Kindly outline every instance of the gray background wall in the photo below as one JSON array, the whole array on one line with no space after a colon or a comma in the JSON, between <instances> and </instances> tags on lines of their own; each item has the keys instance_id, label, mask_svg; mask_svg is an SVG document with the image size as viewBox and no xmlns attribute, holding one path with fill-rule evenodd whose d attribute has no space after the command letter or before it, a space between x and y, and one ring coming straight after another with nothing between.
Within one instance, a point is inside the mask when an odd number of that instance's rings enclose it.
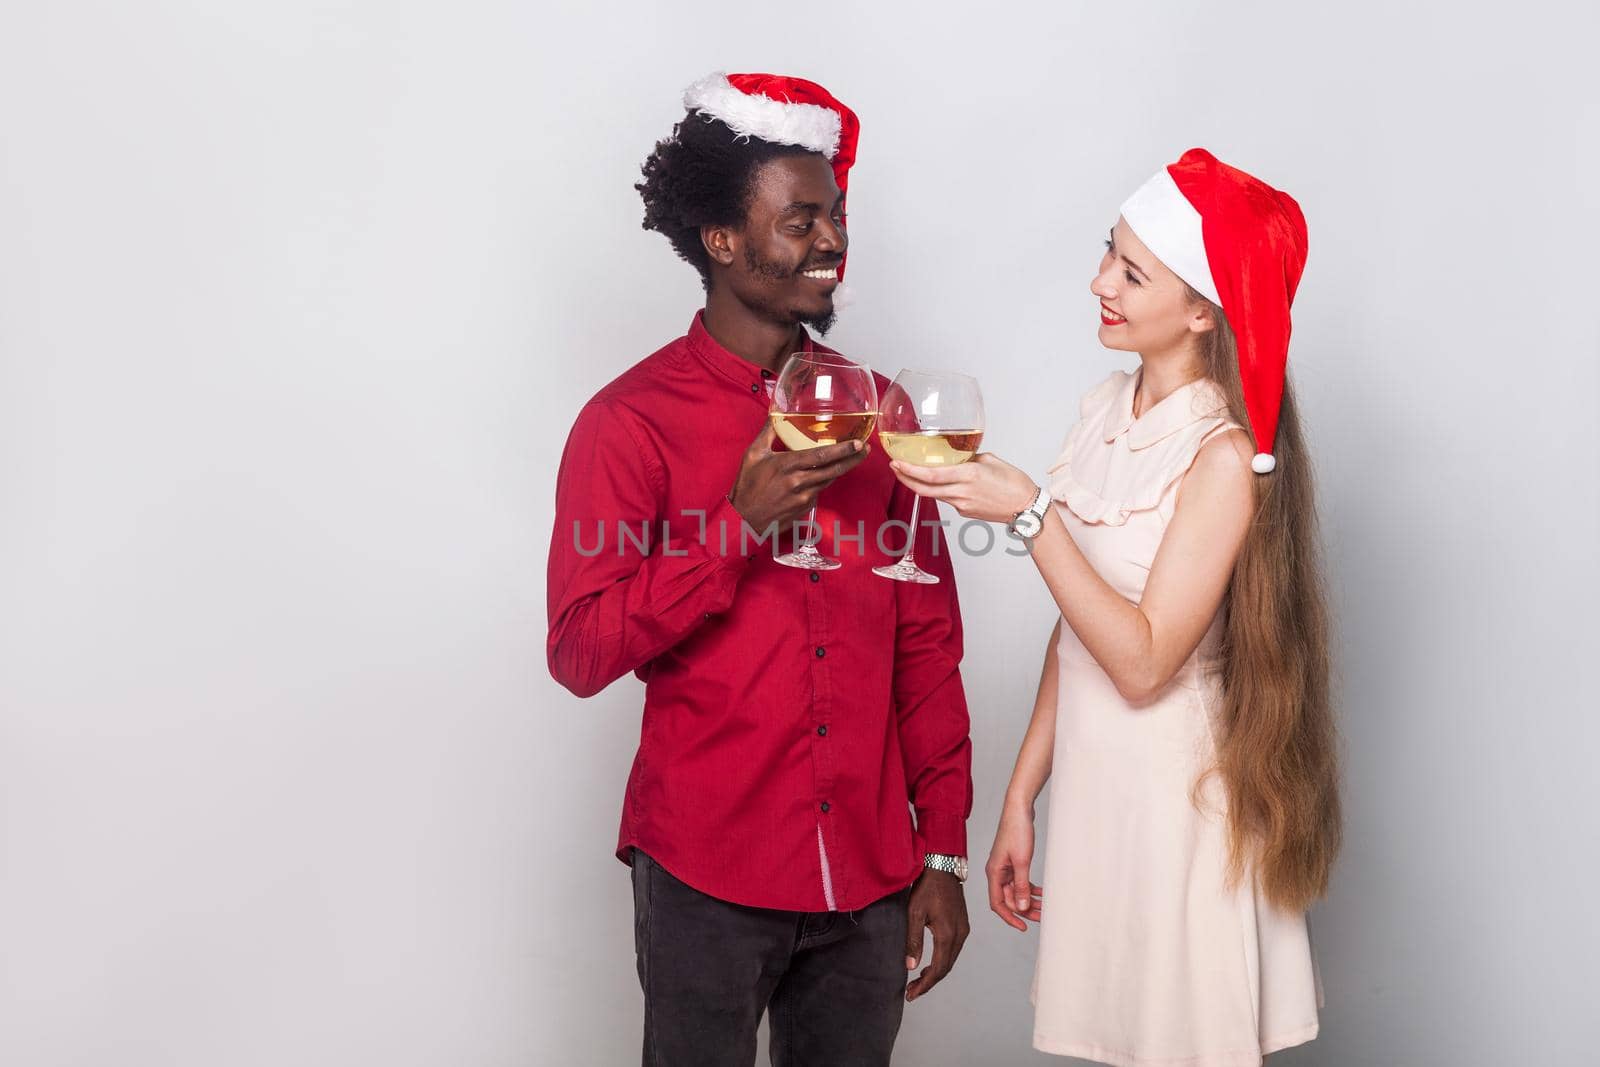
<instances>
[{"instance_id":1,"label":"gray background wall","mask_svg":"<svg viewBox=\"0 0 1600 1067\"><path fill-rule=\"evenodd\" d=\"M637 224L636 165L677 116L680 87L713 68L807 73L857 108L866 127L852 187L854 306L831 340L890 374L906 363L958 366L982 377L998 453L1042 473L1088 385L1125 359L1097 348L1087 281L1121 196L1184 148L1200 143L1297 194L1313 232L1292 355L1317 455L1340 633L1349 842L1332 897L1312 917L1329 996L1321 1040L1279 1058L1286 1065L1499 1065L1592 1060L1595 842L1597 507L1596 115L1592 19L1552 5L1176 4L544 6L487 2L66 3L0 12L0 1062L26 1067L620 1064L635 1062L639 1015L625 869L609 856L642 695L631 678L582 703L545 676L543 575L556 458L576 408L605 381L686 327L699 295L693 273ZM961 558L977 761L973 853L985 854L1051 622L1050 603L1025 560ZM907 1014L897 1063L1033 1064L1026 996L1034 943L989 917L974 883L975 932L954 976Z\"/></svg>"}]
</instances>

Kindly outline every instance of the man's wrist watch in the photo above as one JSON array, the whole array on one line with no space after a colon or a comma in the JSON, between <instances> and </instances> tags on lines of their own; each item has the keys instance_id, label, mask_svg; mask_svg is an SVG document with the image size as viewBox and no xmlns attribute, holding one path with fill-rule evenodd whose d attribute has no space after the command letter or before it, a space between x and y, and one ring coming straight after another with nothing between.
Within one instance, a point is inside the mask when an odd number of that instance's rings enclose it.
<instances>
[{"instance_id":1,"label":"man's wrist watch","mask_svg":"<svg viewBox=\"0 0 1600 1067\"><path fill-rule=\"evenodd\" d=\"M1030 506L1017 514L1008 524L1008 528L1012 534L1029 541L1036 537L1042 530L1045 516L1048 510L1051 498L1047 490L1040 488Z\"/></svg>"},{"instance_id":2,"label":"man's wrist watch","mask_svg":"<svg viewBox=\"0 0 1600 1067\"><path fill-rule=\"evenodd\" d=\"M966 857L961 857L935 853L926 853L924 863L926 868L952 874L964 883L968 874L968 861Z\"/></svg>"}]
</instances>

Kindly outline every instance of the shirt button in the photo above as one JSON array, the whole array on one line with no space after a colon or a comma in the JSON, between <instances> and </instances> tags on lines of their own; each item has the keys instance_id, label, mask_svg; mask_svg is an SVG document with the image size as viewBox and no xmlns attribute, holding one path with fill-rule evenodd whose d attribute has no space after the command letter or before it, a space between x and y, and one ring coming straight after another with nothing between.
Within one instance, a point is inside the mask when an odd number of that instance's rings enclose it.
<instances>
[{"instance_id":1,"label":"shirt button","mask_svg":"<svg viewBox=\"0 0 1600 1067\"><path fill-rule=\"evenodd\" d=\"M819 736L826 736L829 728L824 724L817 727L817 732Z\"/></svg>"},{"instance_id":2,"label":"shirt button","mask_svg":"<svg viewBox=\"0 0 1600 1067\"><path fill-rule=\"evenodd\" d=\"M815 583L820 581L820 575L814 571L809 572L810 580Z\"/></svg>"},{"instance_id":3,"label":"shirt button","mask_svg":"<svg viewBox=\"0 0 1600 1067\"><path fill-rule=\"evenodd\" d=\"M818 659L825 657L825 648L819 645L815 650L815 654Z\"/></svg>"},{"instance_id":4,"label":"shirt button","mask_svg":"<svg viewBox=\"0 0 1600 1067\"><path fill-rule=\"evenodd\" d=\"M820 804L820 810L824 813L828 813L830 810L830 804L825 801Z\"/></svg>"},{"instance_id":5,"label":"shirt button","mask_svg":"<svg viewBox=\"0 0 1600 1067\"><path fill-rule=\"evenodd\" d=\"M763 379L770 379L774 377L773 373L770 370L764 369L761 370L761 375Z\"/></svg>"},{"instance_id":6,"label":"shirt button","mask_svg":"<svg viewBox=\"0 0 1600 1067\"><path fill-rule=\"evenodd\" d=\"M760 389L759 383L752 383L750 387L752 393L757 393Z\"/></svg>"}]
</instances>

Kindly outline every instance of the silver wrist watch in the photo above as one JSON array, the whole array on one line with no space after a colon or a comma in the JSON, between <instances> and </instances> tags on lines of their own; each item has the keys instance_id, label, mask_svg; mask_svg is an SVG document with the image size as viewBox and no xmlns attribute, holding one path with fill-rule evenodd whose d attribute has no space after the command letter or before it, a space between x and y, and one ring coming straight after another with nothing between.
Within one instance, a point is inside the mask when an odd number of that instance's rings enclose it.
<instances>
[{"instance_id":1,"label":"silver wrist watch","mask_svg":"<svg viewBox=\"0 0 1600 1067\"><path fill-rule=\"evenodd\" d=\"M968 861L966 857L961 857L935 853L926 853L924 863L926 868L952 874L964 883L968 874Z\"/></svg>"},{"instance_id":2,"label":"silver wrist watch","mask_svg":"<svg viewBox=\"0 0 1600 1067\"><path fill-rule=\"evenodd\" d=\"M1008 528L1012 534L1029 541L1038 536L1041 531L1051 498L1047 490L1040 488L1030 506L1017 514L1008 524Z\"/></svg>"}]
</instances>

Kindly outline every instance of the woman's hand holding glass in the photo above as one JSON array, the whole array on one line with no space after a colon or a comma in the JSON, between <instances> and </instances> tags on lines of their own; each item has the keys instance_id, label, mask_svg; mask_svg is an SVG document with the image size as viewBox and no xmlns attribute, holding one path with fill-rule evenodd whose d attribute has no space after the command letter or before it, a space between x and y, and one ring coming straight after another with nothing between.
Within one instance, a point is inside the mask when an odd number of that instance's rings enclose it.
<instances>
[{"instance_id":1,"label":"woman's hand holding glass","mask_svg":"<svg viewBox=\"0 0 1600 1067\"><path fill-rule=\"evenodd\" d=\"M1038 492L1038 486L1028 474L990 453L979 453L968 462L953 466L934 467L914 465L897 460L891 461L891 468L900 481L919 496L940 500L950 505L966 518L992 522L1008 522L1032 504Z\"/></svg>"},{"instance_id":2,"label":"woman's hand holding glass","mask_svg":"<svg viewBox=\"0 0 1600 1067\"><path fill-rule=\"evenodd\" d=\"M985 423L982 395L976 379L964 374L906 369L899 373L884 396L878 418L879 439L891 459L932 466L959 466L971 459L981 445ZM938 584L939 578L916 565L915 547L921 496L913 497L905 553L895 564L873 568L875 574L894 580L922 584Z\"/></svg>"}]
</instances>

